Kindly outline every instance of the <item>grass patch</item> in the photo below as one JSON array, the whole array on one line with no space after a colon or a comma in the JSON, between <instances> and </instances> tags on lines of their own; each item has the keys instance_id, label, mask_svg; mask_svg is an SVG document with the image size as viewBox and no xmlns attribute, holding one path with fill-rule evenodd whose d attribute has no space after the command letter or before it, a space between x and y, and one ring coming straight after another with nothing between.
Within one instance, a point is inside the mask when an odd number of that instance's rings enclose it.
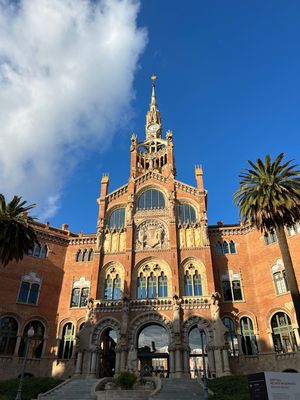
<instances>
[{"instance_id":1,"label":"grass patch","mask_svg":"<svg viewBox=\"0 0 300 400\"><path fill-rule=\"evenodd\" d=\"M37 378L33 377L25 377L22 390L22 400L29 400L37 398L38 394L43 393L51 389L56 386L62 382L62 380L46 377ZM17 392L19 381L18 379L10 379L12 380L0 381L0 400L14 400Z\"/></svg>"},{"instance_id":2,"label":"grass patch","mask_svg":"<svg viewBox=\"0 0 300 400\"><path fill-rule=\"evenodd\" d=\"M241 376L228 376L214 379L208 381L209 390L210 388L214 392L214 396L211 397L211 399L226 400L250 400L250 395L248 387L248 380L247 376Z\"/></svg>"}]
</instances>

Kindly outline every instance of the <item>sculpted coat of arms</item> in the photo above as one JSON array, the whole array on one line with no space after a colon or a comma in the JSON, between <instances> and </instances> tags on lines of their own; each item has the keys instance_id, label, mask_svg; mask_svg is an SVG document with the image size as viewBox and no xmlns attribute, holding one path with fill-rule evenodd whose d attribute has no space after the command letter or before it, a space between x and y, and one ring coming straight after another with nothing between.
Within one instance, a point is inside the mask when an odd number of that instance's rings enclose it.
<instances>
[{"instance_id":1,"label":"sculpted coat of arms","mask_svg":"<svg viewBox=\"0 0 300 400\"><path fill-rule=\"evenodd\" d=\"M137 227L136 244L136 249L148 249L161 248L166 247L167 243L167 231L164 225L158 221L153 220L149 221L145 221Z\"/></svg>"}]
</instances>

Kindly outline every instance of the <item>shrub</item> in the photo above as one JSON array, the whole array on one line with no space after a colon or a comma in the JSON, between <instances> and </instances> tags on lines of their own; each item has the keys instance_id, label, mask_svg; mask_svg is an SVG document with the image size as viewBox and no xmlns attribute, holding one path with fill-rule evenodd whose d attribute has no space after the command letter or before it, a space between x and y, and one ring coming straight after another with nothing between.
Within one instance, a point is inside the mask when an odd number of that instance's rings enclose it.
<instances>
[{"instance_id":1,"label":"shrub","mask_svg":"<svg viewBox=\"0 0 300 400\"><path fill-rule=\"evenodd\" d=\"M128 371L122 371L118 376L116 380L117 384L123 389L127 390L132 389L137 379L136 375Z\"/></svg>"}]
</instances>

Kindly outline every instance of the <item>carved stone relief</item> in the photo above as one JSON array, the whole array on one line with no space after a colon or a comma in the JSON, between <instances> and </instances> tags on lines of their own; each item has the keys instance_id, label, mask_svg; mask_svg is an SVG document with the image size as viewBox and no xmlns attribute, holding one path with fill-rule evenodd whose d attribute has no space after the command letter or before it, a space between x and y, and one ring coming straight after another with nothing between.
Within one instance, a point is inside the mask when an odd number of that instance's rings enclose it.
<instances>
[{"instance_id":1,"label":"carved stone relief","mask_svg":"<svg viewBox=\"0 0 300 400\"><path fill-rule=\"evenodd\" d=\"M104 253L110 253L121 252L125 251L126 245L126 232L124 231L117 231L113 232L109 231L105 233L104 241L104 245L103 250L104 248Z\"/></svg>"},{"instance_id":2,"label":"carved stone relief","mask_svg":"<svg viewBox=\"0 0 300 400\"><path fill-rule=\"evenodd\" d=\"M162 222L155 220L149 220L143 222L137 227L136 234L136 242L135 240L137 250L150 249L155 249L166 248L168 244L168 233L166 228Z\"/></svg>"},{"instance_id":3,"label":"carved stone relief","mask_svg":"<svg viewBox=\"0 0 300 400\"><path fill-rule=\"evenodd\" d=\"M186 248L201 247L206 245L207 244L207 240L205 232L205 227L201 226L182 226L178 228L179 240L179 244L180 248Z\"/></svg>"}]
</instances>

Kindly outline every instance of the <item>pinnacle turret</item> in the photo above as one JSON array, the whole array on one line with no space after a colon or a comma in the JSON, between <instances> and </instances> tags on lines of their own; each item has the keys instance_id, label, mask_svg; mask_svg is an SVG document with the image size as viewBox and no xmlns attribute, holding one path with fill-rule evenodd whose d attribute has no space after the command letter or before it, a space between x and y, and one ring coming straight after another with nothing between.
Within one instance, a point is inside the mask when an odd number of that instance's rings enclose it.
<instances>
[{"instance_id":1,"label":"pinnacle turret","mask_svg":"<svg viewBox=\"0 0 300 400\"><path fill-rule=\"evenodd\" d=\"M152 86L151 99L150 106L149 110L146 115L146 139L157 138L161 138L161 128L162 130L161 121L161 116L157 106L156 96L155 89L155 81L157 78L157 76L153 74L150 78L152 82Z\"/></svg>"}]
</instances>

